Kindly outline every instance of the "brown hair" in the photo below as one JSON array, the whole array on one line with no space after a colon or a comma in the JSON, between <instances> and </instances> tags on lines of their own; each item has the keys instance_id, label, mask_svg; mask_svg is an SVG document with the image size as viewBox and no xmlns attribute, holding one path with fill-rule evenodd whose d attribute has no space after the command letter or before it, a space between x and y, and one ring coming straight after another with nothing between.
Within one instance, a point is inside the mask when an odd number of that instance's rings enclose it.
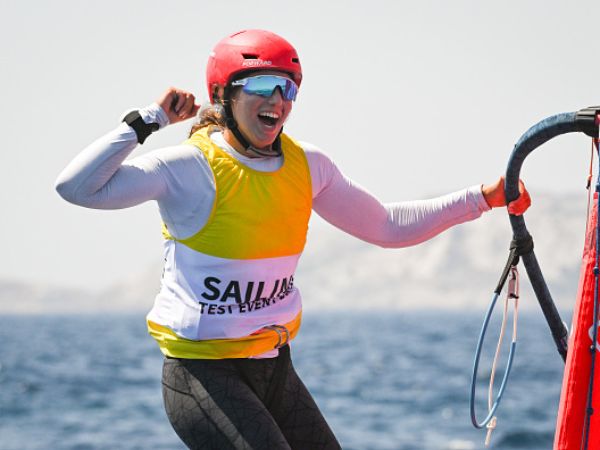
<instances>
[{"instance_id":1,"label":"brown hair","mask_svg":"<svg viewBox=\"0 0 600 450\"><path fill-rule=\"evenodd\" d=\"M190 132L189 136L191 136L196 132L201 129L210 126L215 127L222 130L226 128L226 124L225 115L222 107L217 107L210 105L206 107L201 109L199 114L196 120L192 126Z\"/></svg>"}]
</instances>

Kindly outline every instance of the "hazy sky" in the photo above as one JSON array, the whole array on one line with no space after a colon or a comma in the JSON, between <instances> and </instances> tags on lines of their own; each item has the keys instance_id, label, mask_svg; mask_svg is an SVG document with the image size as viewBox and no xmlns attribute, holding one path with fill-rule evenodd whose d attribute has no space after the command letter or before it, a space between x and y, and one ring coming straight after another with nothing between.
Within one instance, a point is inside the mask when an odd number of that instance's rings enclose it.
<instances>
[{"instance_id":1,"label":"hazy sky","mask_svg":"<svg viewBox=\"0 0 600 450\"><path fill-rule=\"evenodd\" d=\"M98 289L161 260L160 222L154 203L120 211L93 211L67 204L54 192L53 183L61 169L89 143L114 127L125 110L153 102L169 84L188 89L205 99L204 69L209 50L225 35L243 28L267 28L284 36L298 48L305 75L300 95L286 129L289 134L322 147L348 175L386 201L398 201L443 193L477 183L494 181L503 171L513 144L528 127L550 115L600 103L599 0L575 1L325 1L127 1L105 0L98 2L56 0L52 2L3 1L0 19L2 158L1 193L3 220L0 278ZM562 137L527 160L523 174L535 200L535 191L576 191L584 187L590 142L582 136ZM138 153L184 140L188 123L168 128L151 137Z\"/></svg>"}]
</instances>

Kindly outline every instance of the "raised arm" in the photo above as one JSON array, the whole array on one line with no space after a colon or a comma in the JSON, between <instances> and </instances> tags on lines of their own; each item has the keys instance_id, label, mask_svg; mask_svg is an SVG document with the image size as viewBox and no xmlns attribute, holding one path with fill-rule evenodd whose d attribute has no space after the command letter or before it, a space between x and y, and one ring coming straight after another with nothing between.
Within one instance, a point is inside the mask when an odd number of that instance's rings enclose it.
<instances>
[{"instance_id":1,"label":"raised arm","mask_svg":"<svg viewBox=\"0 0 600 450\"><path fill-rule=\"evenodd\" d=\"M130 161L125 160L138 145L138 137L135 130L125 123L121 123L118 127L95 141L74 158L61 173L56 182L56 190L67 201L82 206L101 209L115 209L129 207L150 200L159 200L168 192L168 180L162 175L160 170L164 160L160 154L169 154L168 149L162 152L150 154ZM191 95L170 87L157 102L139 111L144 123L157 123L161 129L167 125L193 116L197 108Z\"/></svg>"}]
</instances>

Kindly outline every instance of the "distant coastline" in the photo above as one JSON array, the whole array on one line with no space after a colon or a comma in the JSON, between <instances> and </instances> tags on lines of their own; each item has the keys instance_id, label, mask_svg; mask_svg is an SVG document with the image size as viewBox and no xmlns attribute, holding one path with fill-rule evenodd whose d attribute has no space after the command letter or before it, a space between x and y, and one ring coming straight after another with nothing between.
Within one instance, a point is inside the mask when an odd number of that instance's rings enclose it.
<instances>
[{"instance_id":1,"label":"distant coastline","mask_svg":"<svg viewBox=\"0 0 600 450\"><path fill-rule=\"evenodd\" d=\"M487 213L478 220L457 226L421 245L403 249L382 249L360 241L323 223L311 228L307 246L294 279L303 296L305 309L359 311L415 310L433 308L448 310L485 309L508 254L511 231L503 210ZM0 279L0 314L74 314L104 312L124 313L148 311L159 288L161 268L158 264L150 265L143 270L115 281L114 285L95 291ZM571 310L576 294L585 225L585 205L582 195L553 195L537 195L526 219L534 239L537 256L556 303L565 310ZM523 294L521 308L538 308L524 271L521 270Z\"/></svg>"}]
</instances>

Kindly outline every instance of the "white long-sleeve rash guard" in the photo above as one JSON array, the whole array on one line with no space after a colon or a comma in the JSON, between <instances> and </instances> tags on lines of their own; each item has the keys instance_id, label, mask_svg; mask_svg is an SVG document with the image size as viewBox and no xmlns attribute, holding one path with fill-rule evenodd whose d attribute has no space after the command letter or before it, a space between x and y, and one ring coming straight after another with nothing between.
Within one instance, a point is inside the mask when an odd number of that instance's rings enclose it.
<instances>
[{"instance_id":1,"label":"white long-sleeve rash guard","mask_svg":"<svg viewBox=\"0 0 600 450\"><path fill-rule=\"evenodd\" d=\"M89 145L64 169L57 179L56 188L60 195L69 202L90 208L105 209L117 209L129 207L151 200L156 200L163 220L174 237L180 239L192 236L202 228L210 214L215 196L215 182L210 168L201 151L190 145L180 145L158 149L142 156L125 160L137 145L137 136L131 127L122 122L118 127ZM403 247L418 244L457 224L477 218L489 208L481 192L481 186L475 186L443 196L426 200L383 204L363 188L344 176L329 157L313 145L300 143L306 154L312 181L313 209L331 224L362 240L384 247ZM283 158L247 158L235 151L225 140L221 133L215 132L210 137L215 143L244 164L256 170L267 172L277 170L283 162ZM146 123L157 122L161 128L168 124L168 118L162 109L155 103L139 111Z\"/></svg>"}]
</instances>

